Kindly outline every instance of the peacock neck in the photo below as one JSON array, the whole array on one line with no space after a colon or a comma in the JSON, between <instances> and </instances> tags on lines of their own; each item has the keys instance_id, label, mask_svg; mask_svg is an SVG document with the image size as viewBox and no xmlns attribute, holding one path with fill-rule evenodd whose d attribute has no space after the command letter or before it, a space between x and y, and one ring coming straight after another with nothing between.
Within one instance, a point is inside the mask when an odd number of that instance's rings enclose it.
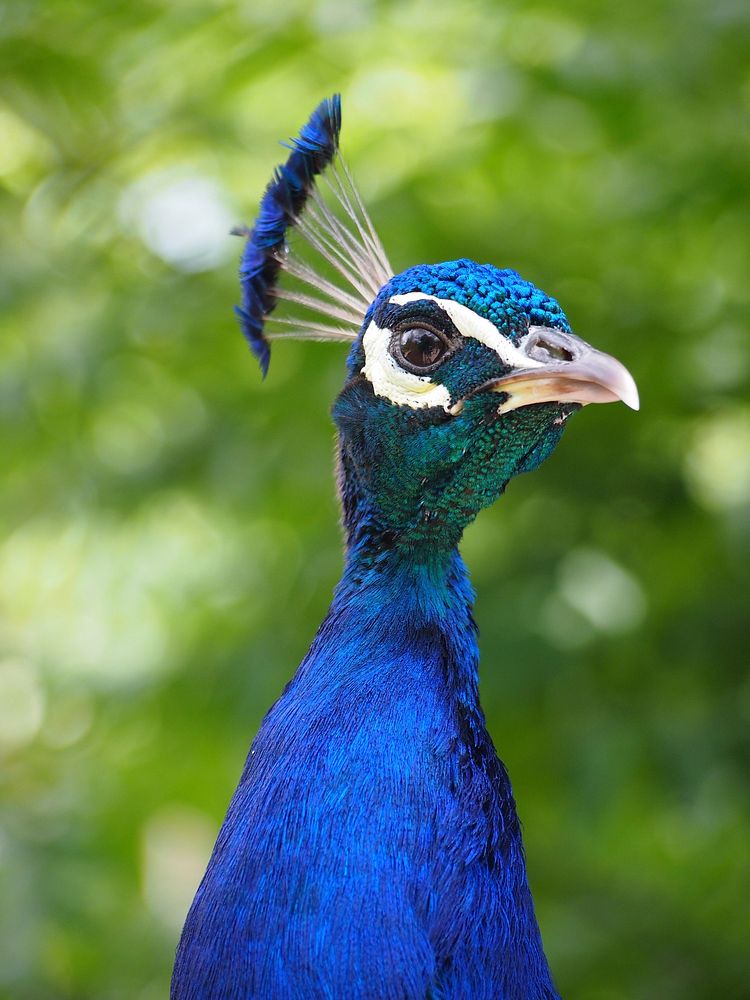
<instances>
[{"instance_id":1,"label":"peacock neck","mask_svg":"<svg viewBox=\"0 0 750 1000\"><path fill-rule=\"evenodd\" d=\"M495 958L505 977L497 996L557 999L545 959L526 876L520 827L510 781L488 734L478 695L478 651L472 609L474 594L457 546L403 544L396 533L382 526L376 510L361 494L346 515L347 545L345 569L329 611L298 678L323 687L325 703L332 699L347 731L356 729L355 745L375 746L386 762L383 775L409 773L409 794L439 807L436 834L448 852L475 859L478 871L466 878L479 880L495 908L492 919L513 930L506 938L498 932ZM451 927L460 922L461 900L469 892L465 885L448 881L445 897ZM373 781L373 759L368 755L367 782ZM460 986L455 995L473 995Z\"/></svg>"},{"instance_id":2,"label":"peacock neck","mask_svg":"<svg viewBox=\"0 0 750 1000\"><path fill-rule=\"evenodd\" d=\"M296 815L302 798L309 816L326 831L325 856L348 857L354 844L367 843L367 856L358 862L359 879L374 878L378 888L367 894L382 901L383 878L412 893L409 912L419 912L437 960L435 996L489 995L478 991L490 973L496 986L492 996L555 999L526 880L520 828L509 778L490 739L479 702L476 628L472 615L473 592L456 544L414 544L383 523L376 505L345 481L342 486L347 544L345 568L330 607L308 653L287 690L268 715L248 761L247 781L265 759L273 760L285 775L280 795L290 795ZM488 927L486 948L475 940L476 926Z\"/></svg>"},{"instance_id":3,"label":"peacock neck","mask_svg":"<svg viewBox=\"0 0 750 1000\"><path fill-rule=\"evenodd\" d=\"M336 593L335 603L352 601L370 606L373 612L387 616L392 613L403 622L440 627L448 621L453 627L461 626L475 632L470 613L474 597L465 565L456 546L446 550L422 548L417 550L390 544L390 539L381 536L347 548L344 572Z\"/></svg>"},{"instance_id":4,"label":"peacock neck","mask_svg":"<svg viewBox=\"0 0 750 1000\"><path fill-rule=\"evenodd\" d=\"M382 671L385 663L397 670L399 664L440 663L443 668L427 678L439 697L455 697L478 705L478 656L475 625L472 615L474 594L457 545L458 539L442 535L415 540L413 534L386 522L379 504L362 485L360 476L342 448L339 467L339 486L346 539L345 567L328 614L310 653L316 658L322 642L341 648L342 638L352 651L357 650L350 662L362 662ZM386 673L393 680L391 668Z\"/></svg>"},{"instance_id":5,"label":"peacock neck","mask_svg":"<svg viewBox=\"0 0 750 1000\"><path fill-rule=\"evenodd\" d=\"M476 695L478 654L476 644L476 628L472 615L474 596L466 567L456 546L443 548L424 546L416 548L399 544L391 532L368 523L359 527L347 547L344 571L334 597L332 612L344 609L355 613L362 622L376 623L380 642L390 633L400 646L404 641L415 646L423 646L429 637L442 648L444 657L450 662L454 684Z\"/></svg>"}]
</instances>

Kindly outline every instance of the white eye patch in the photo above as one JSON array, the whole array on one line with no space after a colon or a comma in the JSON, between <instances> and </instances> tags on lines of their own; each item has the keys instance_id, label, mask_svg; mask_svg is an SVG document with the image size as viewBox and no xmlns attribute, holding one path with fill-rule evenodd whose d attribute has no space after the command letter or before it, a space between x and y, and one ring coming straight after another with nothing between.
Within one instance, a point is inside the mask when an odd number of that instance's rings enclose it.
<instances>
[{"instance_id":1,"label":"white eye patch","mask_svg":"<svg viewBox=\"0 0 750 1000\"><path fill-rule=\"evenodd\" d=\"M441 406L448 410L451 403L450 393L445 386L434 382L427 376L421 376L406 371L398 365L389 352L392 330L380 328L373 320L364 335L363 342L366 360L362 372L370 382L376 395L388 398L391 402L416 408Z\"/></svg>"},{"instance_id":2,"label":"white eye patch","mask_svg":"<svg viewBox=\"0 0 750 1000\"><path fill-rule=\"evenodd\" d=\"M376 395L388 398L391 402L416 408L441 406L448 411L452 398L447 388L426 376L420 376L404 370L398 365L389 352L392 331L380 328L373 320L363 336L365 362L362 372L372 385ZM473 338L495 352L506 366L513 368L530 368L543 364L531 358L500 333L495 325L469 308L449 299L444 299L418 292L391 296L389 303L401 305L420 300L431 300L446 312L456 328L463 336Z\"/></svg>"}]
</instances>

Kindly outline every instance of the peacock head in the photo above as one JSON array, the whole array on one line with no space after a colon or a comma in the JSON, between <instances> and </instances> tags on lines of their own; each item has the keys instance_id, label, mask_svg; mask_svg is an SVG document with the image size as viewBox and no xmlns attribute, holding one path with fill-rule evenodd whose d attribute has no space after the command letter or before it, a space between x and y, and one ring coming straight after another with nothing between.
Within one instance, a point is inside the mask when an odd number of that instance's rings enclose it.
<instances>
[{"instance_id":1,"label":"peacock head","mask_svg":"<svg viewBox=\"0 0 750 1000\"><path fill-rule=\"evenodd\" d=\"M638 397L634 381L622 364L573 335L559 304L511 270L461 260L414 267L388 281L371 305L349 359L349 378L333 408L340 435L342 462L346 479L357 484L352 496L365 496L385 528L405 543L453 544L481 508L493 503L514 475L534 469L555 449L569 417L586 403L622 400L637 409Z\"/></svg>"},{"instance_id":2,"label":"peacock head","mask_svg":"<svg viewBox=\"0 0 750 1000\"><path fill-rule=\"evenodd\" d=\"M480 509L494 502L514 475L534 469L555 449L569 417L587 403L621 400L637 410L639 393L626 367L574 335L559 304L513 271L463 259L440 264L415 266L395 276L346 166L336 167L341 104L337 96L320 104L292 147L292 153L266 190L254 229L241 231L248 237L242 265L243 305L238 311L244 332L265 373L270 359L269 337L350 340L347 380L332 410L339 432L342 503L350 539L365 522L369 533L409 548L453 546ZM332 281L299 257L286 235L292 229L299 233L341 281ZM280 298L317 317L278 320L271 315ZM337 208L321 197L314 182L327 167ZM277 281L282 270L297 280L296 288L282 289Z\"/></svg>"}]
</instances>

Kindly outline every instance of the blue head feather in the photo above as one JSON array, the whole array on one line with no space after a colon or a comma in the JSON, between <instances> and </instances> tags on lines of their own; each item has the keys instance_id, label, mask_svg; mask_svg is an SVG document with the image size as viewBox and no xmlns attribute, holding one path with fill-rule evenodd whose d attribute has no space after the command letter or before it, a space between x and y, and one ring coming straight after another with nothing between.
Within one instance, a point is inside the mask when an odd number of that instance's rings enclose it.
<instances>
[{"instance_id":1,"label":"blue head feather","mask_svg":"<svg viewBox=\"0 0 750 1000\"><path fill-rule=\"evenodd\" d=\"M528 330L529 324L569 331L570 325L564 312L556 300L511 269L501 269L491 264L481 264L465 258L440 263L415 265L392 277L382 288L368 310L362 329L350 352L348 366L350 377L360 370L363 363L362 336L373 315L383 303L393 296L418 292L456 301L491 321L504 336L516 343Z\"/></svg>"},{"instance_id":2,"label":"blue head feather","mask_svg":"<svg viewBox=\"0 0 750 1000\"><path fill-rule=\"evenodd\" d=\"M275 289L281 264L280 258L285 249L287 231L302 213L315 179L331 162L337 152L341 120L340 95L336 94L321 102L290 146L291 152L286 162L278 167L262 198L256 223L248 235L240 266L240 277L242 289L242 305L234 308L245 336L265 375L270 361L270 345L263 332L266 318L276 305Z\"/></svg>"}]
</instances>

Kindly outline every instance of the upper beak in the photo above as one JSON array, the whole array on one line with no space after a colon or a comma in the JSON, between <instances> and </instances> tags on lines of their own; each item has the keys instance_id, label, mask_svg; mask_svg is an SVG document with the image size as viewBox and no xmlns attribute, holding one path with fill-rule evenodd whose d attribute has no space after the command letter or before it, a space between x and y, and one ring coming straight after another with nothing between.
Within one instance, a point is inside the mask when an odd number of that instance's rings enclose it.
<instances>
[{"instance_id":1,"label":"upper beak","mask_svg":"<svg viewBox=\"0 0 750 1000\"><path fill-rule=\"evenodd\" d=\"M634 410L639 410L639 395L634 379L624 365L611 356L597 350L575 335L556 329L532 326L519 346L529 359L529 365L485 384L482 388L508 395L497 411L502 413L535 403L550 402L573 402L581 404L614 402L620 400Z\"/></svg>"}]
</instances>

